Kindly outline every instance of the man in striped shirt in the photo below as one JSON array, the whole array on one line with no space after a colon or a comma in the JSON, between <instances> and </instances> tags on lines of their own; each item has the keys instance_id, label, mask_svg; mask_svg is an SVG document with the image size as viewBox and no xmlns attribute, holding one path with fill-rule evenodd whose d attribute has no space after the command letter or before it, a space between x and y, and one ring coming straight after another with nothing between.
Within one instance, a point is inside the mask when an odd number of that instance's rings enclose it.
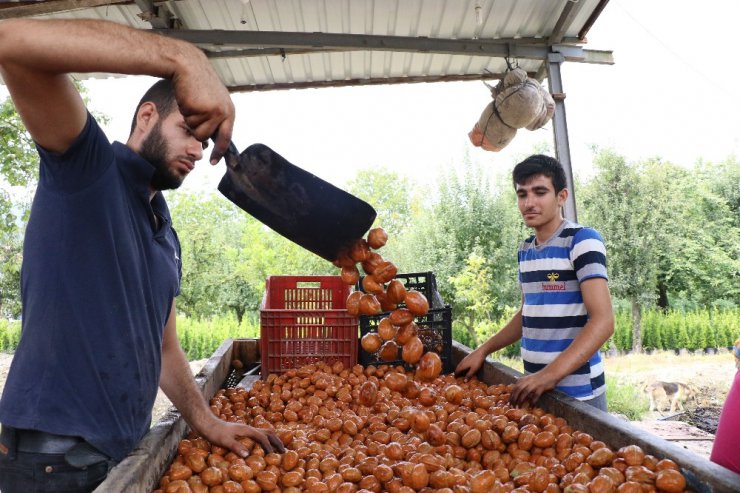
<instances>
[{"instance_id":1,"label":"man in striped shirt","mask_svg":"<svg viewBox=\"0 0 740 493\"><path fill-rule=\"evenodd\" d=\"M511 394L511 404L535 403L543 393L554 388L602 410L607 411L604 374L599 349L614 332L614 319L607 279L605 247L601 236L593 229L570 222L562 217L562 207L568 195L564 171L559 162L549 156L535 155L527 158L514 168L513 179L518 198L518 206L526 224L536 233L521 244L518 251L519 279L522 290L522 307L502 329L460 362L455 372L470 377L479 370L488 354L521 340L521 352L526 375L518 380Z\"/></svg>"}]
</instances>

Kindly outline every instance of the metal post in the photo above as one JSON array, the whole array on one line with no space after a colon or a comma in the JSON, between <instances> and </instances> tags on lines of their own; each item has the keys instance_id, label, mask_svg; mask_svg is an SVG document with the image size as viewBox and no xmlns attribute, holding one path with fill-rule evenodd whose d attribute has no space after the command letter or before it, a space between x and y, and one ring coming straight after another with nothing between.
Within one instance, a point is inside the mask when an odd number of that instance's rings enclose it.
<instances>
[{"instance_id":1,"label":"metal post","mask_svg":"<svg viewBox=\"0 0 740 493\"><path fill-rule=\"evenodd\" d=\"M549 53L547 60L547 66L549 90L555 102L555 111L553 117L553 127L556 157L564 168L569 195L564 206L564 217L577 223L577 215L575 201L575 194L566 116L564 100L565 96L562 85L560 65L565 59L561 53Z\"/></svg>"}]
</instances>

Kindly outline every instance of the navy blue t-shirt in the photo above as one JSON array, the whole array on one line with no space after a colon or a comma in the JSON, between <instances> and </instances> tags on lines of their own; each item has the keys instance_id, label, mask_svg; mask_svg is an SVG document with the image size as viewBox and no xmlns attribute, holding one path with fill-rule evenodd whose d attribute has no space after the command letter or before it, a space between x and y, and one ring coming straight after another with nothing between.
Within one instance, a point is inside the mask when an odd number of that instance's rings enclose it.
<instances>
[{"instance_id":1,"label":"navy blue t-shirt","mask_svg":"<svg viewBox=\"0 0 740 493\"><path fill-rule=\"evenodd\" d=\"M158 192L150 202L149 182L155 168L122 143L111 144L90 115L85 127L70 149L61 155L41 149L40 182L34 198L25 238L22 272L23 321L21 337L0 402L0 423L18 428L39 430L59 434L80 436L118 461L127 455L148 430L160 378L162 334L174 298L179 292L181 267L180 247L164 197Z\"/></svg>"}]
</instances>

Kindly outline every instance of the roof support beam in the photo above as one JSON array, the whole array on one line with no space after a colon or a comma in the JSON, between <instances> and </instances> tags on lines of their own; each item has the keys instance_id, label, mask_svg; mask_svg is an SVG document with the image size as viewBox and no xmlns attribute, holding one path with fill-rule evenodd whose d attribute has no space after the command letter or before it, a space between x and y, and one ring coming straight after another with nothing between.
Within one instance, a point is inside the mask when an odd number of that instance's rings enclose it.
<instances>
[{"instance_id":1,"label":"roof support beam","mask_svg":"<svg viewBox=\"0 0 740 493\"><path fill-rule=\"evenodd\" d=\"M91 8L109 5L124 4L130 4L132 0L46 0L43 1L20 5L14 4L0 6L0 20L14 18L51 14L73 10Z\"/></svg>"},{"instance_id":2,"label":"roof support beam","mask_svg":"<svg viewBox=\"0 0 740 493\"><path fill-rule=\"evenodd\" d=\"M552 50L561 53L566 61L605 64L613 63L611 52L603 51L585 50L579 46L565 45L548 46L544 40L538 43L477 39L450 39L350 34L261 31L185 30L159 30L158 32L199 45L213 56L223 47L228 51L251 48L257 56L264 49L320 51L332 50L337 51L367 50L454 54L544 60Z\"/></svg>"},{"instance_id":3,"label":"roof support beam","mask_svg":"<svg viewBox=\"0 0 740 493\"><path fill-rule=\"evenodd\" d=\"M485 80L496 80L501 78L500 74L487 73L483 74L470 74L435 76L419 76L376 78L360 79L332 80L327 81L323 80L316 81L264 84L240 85L228 86L229 92L252 92L277 90L317 88L358 86L373 85L382 85L406 83L424 83Z\"/></svg>"},{"instance_id":4,"label":"roof support beam","mask_svg":"<svg viewBox=\"0 0 740 493\"><path fill-rule=\"evenodd\" d=\"M563 56L557 53L553 53L548 56L547 65L549 89L555 102L555 111L553 117L553 128L556 157L563 167L566 177L566 182L569 193L564 206L564 217L577 223L577 216L573 175L564 99L565 95L562 84L560 65L564 60Z\"/></svg>"},{"instance_id":5,"label":"roof support beam","mask_svg":"<svg viewBox=\"0 0 740 493\"><path fill-rule=\"evenodd\" d=\"M565 5L548 40L548 44L552 45L561 43L567 31L570 27L575 18L586 2L577 0L568 0Z\"/></svg>"}]
</instances>

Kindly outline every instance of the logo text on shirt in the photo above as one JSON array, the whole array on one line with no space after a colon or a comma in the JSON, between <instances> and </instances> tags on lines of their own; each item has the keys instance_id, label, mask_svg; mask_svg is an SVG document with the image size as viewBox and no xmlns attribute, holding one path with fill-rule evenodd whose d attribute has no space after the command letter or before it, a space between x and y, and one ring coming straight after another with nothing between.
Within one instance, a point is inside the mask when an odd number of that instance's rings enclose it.
<instances>
[{"instance_id":1,"label":"logo text on shirt","mask_svg":"<svg viewBox=\"0 0 740 493\"><path fill-rule=\"evenodd\" d=\"M542 291L563 291L566 289L565 282L556 282L559 277L559 273L555 272L547 273L547 277L550 282L542 283Z\"/></svg>"}]
</instances>

